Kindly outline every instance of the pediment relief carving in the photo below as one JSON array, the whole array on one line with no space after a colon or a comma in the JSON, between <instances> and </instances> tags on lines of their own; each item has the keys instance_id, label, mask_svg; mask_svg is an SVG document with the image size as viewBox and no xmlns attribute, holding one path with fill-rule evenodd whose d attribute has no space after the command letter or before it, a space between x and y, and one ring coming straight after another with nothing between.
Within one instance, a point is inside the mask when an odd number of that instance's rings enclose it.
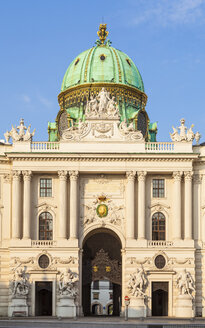
<instances>
[{"instance_id":1,"label":"pediment relief carving","mask_svg":"<svg viewBox=\"0 0 205 328\"><path fill-rule=\"evenodd\" d=\"M193 265L194 265L194 259L192 258L185 258L181 259L174 257L168 257L168 256L164 251L160 250L161 251L156 252L153 257L147 257L140 259L139 259L135 257L131 257L127 258L127 263L133 265L144 265L146 269L146 271L161 271L175 271L176 267L180 267L185 265L189 267ZM163 268L162 269L158 269L155 264L155 260L157 256L158 256L161 255L165 258L165 264Z\"/></svg>"},{"instance_id":2,"label":"pediment relief carving","mask_svg":"<svg viewBox=\"0 0 205 328\"><path fill-rule=\"evenodd\" d=\"M43 202L43 203L37 205L36 208L38 208L39 211L47 211L56 209L57 207L56 205L48 204L47 202Z\"/></svg>"},{"instance_id":3,"label":"pediment relief carving","mask_svg":"<svg viewBox=\"0 0 205 328\"><path fill-rule=\"evenodd\" d=\"M154 203L147 207L150 209L151 209L152 213L154 211L160 212L160 211L164 212L162 211L168 212L166 211L170 209L170 206L166 204L158 202L156 203Z\"/></svg>"}]
</instances>

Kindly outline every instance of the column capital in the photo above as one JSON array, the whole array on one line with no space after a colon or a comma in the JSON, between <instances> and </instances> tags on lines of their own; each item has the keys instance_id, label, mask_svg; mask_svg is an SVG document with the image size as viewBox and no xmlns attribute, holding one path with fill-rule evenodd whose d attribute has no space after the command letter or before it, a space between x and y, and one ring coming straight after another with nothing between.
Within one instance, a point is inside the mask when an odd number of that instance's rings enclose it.
<instances>
[{"instance_id":1,"label":"column capital","mask_svg":"<svg viewBox=\"0 0 205 328\"><path fill-rule=\"evenodd\" d=\"M21 177L21 171L19 170L13 170L12 172L13 180L20 181Z\"/></svg>"},{"instance_id":2,"label":"column capital","mask_svg":"<svg viewBox=\"0 0 205 328\"><path fill-rule=\"evenodd\" d=\"M72 170L74 171L69 171L70 180L75 181L78 179L79 173L76 169L76 171Z\"/></svg>"},{"instance_id":3,"label":"column capital","mask_svg":"<svg viewBox=\"0 0 205 328\"><path fill-rule=\"evenodd\" d=\"M58 173L59 179L63 181L66 181L67 180L67 176L68 172L65 170L59 170Z\"/></svg>"},{"instance_id":4,"label":"column capital","mask_svg":"<svg viewBox=\"0 0 205 328\"><path fill-rule=\"evenodd\" d=\"M183 172L179 171L174 171L172 177L173 177L175 181L181 181L182 176Z\"/></svg>"},{"instance_id":5,"label":"column capital","mask_svg":"<svg viewBox=\"0 0 205 328\"><path fill-rule=\"evenodd\" d=\"M145 181L145 176L146 178L147 172L145 171L140 171L138 172L137 173L138 177L138 181Z\"/></svg>"},{"instance_id":6,"label":"column capital","mask_svg":"<svg viewBox=\"0 0 205 328\"><path fill-rule=\"evenodd\" d=\"M4 183L11 183L11 174L9 173L5 174L4 173L3 180L4 178Z\"/></svg>"},{"instance_id":7,"label":"column capital","mask_svg":"<svg viewBox=\"0 0 205 328\"><path fill-rule=\"evenodd\" d=\"M200 184L202 180L202 175L200 174L195 174L194 173L193 178L195 184Z\"/></svg>"},{"instance_id":8,"label":"column capital","mask_svg":"<svg viewBox=\"0 0 205 328\"><path fill-rule=\"evenodd\" d=\"M24 170L26 171L22 171L23 179L25 181L31 181L32 173L32 171L30 170Z\"/></svg>"},{"instance_id":9,"label":"column capital","mask_svg":"<svg viewBox=\"0 0 205 328\"><path fill-rule=\"evenodd\" d=\"M193 172L191 171L185 171L184 173L184 177L185 181L191 181L193 176Z\"/></svg>"},{"instance_id":10,"label":"column capital","mask_svg":"<svg viewBox=\"0 0 205 328\"><path fill-rule=\"evenodd\" d=\"M136 172L134 171L128 171L126 172L126 176L128 180L129 181L134 181L135 180Z\"/></svg>"}]
</instances>

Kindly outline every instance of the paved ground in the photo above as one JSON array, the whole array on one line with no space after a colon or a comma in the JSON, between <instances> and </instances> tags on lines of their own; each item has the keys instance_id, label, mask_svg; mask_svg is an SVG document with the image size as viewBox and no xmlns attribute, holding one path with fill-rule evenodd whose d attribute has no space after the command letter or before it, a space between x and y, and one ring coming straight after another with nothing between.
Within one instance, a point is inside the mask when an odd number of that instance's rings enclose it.
<instances>
[{"instance_id":1,"label":"paved ground","mask_svg":"<svg viewBox=\"0 0 205 328\"><path fill-rule=\"evenodd\" d=\"M126 321L122 318L107 318L109 317L101 318L77 318L76 320L72 319L65 319L49 318L36 318L14 318L10 319L6 318L0 318L0 328L6 327L9 328L15 327L20 328L119 328L182 328L205 328L205 319L200 318L192 320L184 319L153 318L147 318L143 320L130 319Z\"/></svg>"}]
</instances>

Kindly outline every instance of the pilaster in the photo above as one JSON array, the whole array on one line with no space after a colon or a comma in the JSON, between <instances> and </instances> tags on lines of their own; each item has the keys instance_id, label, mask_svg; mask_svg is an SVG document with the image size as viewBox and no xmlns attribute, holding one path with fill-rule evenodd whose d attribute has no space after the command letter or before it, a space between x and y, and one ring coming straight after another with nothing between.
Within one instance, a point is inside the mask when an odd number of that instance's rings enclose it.
<instances>
[{"instance_id":1,"label":"pilaster","mask_svg":"<svg viewBox=\"0 0 205 328\"><path fill-rule=\"evenodd\" d=\"M31 233L30 229L31 225L31 184L32 172L27 170L22 172L23 176L24 184L24 191L23 198L24 196L23 207L23 239L30 239L31 237Z\"/></svg>"},{"instance_id":2,"label":"pilaster","mask_svg":"<svg viewBox=\"0 0 205 328\"><path fill-rule=\"evenodd\" d=\"M58 237L62 239L66 239L67 237L67 171L59 170L61 171L58 171L60 189L59 196L59 216L58 233Z\"/></svg>"},{"instance_id":3,"label":"pilaster","mask_svg":"<svg viewBox=\"0 0 205 328\"><path fill-rule=\"evenodd\" d=\"M21 200L20 195L21 171L15 170L12 172L13 178L13 193L12 197L13 201L12 212L12 238L15 239L20 239L21 235L21 227L20 216L21 204L20 205Z\"/></svg>"},{"instance_id":4,"label":"pilaster","mask_svg":"<svg viewBox=\"0 0 205 328\"><path fill-rule=\"evenodd\" d=\"M174 193L173 197L174 201L173 206L173 239L176 240L181 240L181 182L182 172L178 171L174 172L173 171L174 187Z\"/></svg>"},{"instance_id":5,"label":"pilaster","mask_svg":"<svg viewBox=\"0 0 205 328\"><path fill-rule=\"evenodd\" d=\"M147 172L143 171L137 173L138 177L138 239L144 240L145 238L145 198L145 184Z\"/></svg>"},{"instance_id":6,"label":"pilaster","mask_svg":"<svg viewBox=\"0 0 205 328\"><path fill-rule=\"evenodd\" d=\"M137 174L133 171L128 171L127 173L126 171L127 183L127 192L126 211L126 234L128 239L134 239L134 230L135 232L134 221L134 199L135 195L134 192L135 174Z\"/></svg>"},{"instance_id":7,"label":"pilaster","mask_svg":"<svg viewBox=\"0 0 205 328\"><path fill-rule=\"evenodd\" d=\"M78 182L79 172L77 171L69 171L70 181L70 239L77 239L78 235L77 227L78 215L77 199L78 195Z\"/></svg>"}]
</instances>

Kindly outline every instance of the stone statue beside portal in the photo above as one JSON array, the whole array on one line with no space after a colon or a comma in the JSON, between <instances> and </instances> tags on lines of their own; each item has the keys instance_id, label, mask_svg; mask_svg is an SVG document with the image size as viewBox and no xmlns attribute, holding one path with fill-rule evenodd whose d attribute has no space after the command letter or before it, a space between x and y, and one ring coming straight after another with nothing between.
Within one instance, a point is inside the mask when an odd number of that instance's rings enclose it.
<instances>
[{"instance_id":1,"label":"stone statue beside portal","mask_svg":"<svg viewBox=\"0 0 205 328\"><path fill-rule=\"evenodd\" d=\"M143 267L137 269L136 273L132 274L130 274L130 277L128 285L128 289L131 295L137 297L141 296L145 297L146 296L144 292L147 286L148 281L145 273Z\"/></svg>"},{"instance_id":2,"label":"stone statue beside portal","mask_svg":"<svg viewBox=\"0 0 205 328\"><path fill-rule=\"evenodd\" d=\"M20 268L20 269L14 271L12 283L12 295L15 296L24 296L28 295L29 289L29 285L27 277L26 271L25 267L24 269Z\"/></svg>"},{"instance_id":3,"label":"stone statue beside portal","mask_svg":"<svg viewBox=\"0 0 205 328\"><path fill-rule=\"evenodd\" d=\"M72 297L74 297L77 295L78 291L77 286L76 288L75 284L78 280L78 274L74 272L73 272L69 269L65 269L64 272L61 273L59 281L59 293L60 295L64 295Z\"/></svg>"},{"instance_id":4,"label":"stone statue beside portal","mask_svg":"<svg viewBox=\"0 0 205 328\"><path fill-rule=\"evenodd\" d=\"M194 282L192 277L190 273L185 270L187 269L185 269L178 275L177 280L177 286L179 290L180 294L180 295L184 295L188 294L189 295L192 297L192 292L195 292Z\"/></svg>"}]
</instances>

